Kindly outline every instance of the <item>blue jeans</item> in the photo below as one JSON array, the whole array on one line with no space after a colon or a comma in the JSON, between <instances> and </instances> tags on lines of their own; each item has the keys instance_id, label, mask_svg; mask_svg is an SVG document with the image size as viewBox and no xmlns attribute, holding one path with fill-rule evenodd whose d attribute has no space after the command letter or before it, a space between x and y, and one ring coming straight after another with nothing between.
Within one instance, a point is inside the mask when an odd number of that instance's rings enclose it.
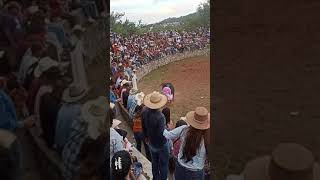
<instances>
[{"instance_id":1,"label":"blue jeans","mask_svg":"<svg viewBox=\"0 0 320 180\"><path fill-rule=\"evenodd\" d=\"M143 142L145 149L146 157L149 161L153 160L151 159L151 155L150 152L149 147L143 140L143 136L142 132L138 132L140 133L134 133L134 137L136 142L136 147L139 152L141 152L141 148L142 142Z\"/></svg>"},{"instance_id":2,"label":"blue jeans","mask_svg":"<svg viewBox=\"0 0 320 180\"><path fill-rule=\"evenodd\" d=\"M176 164L174 176L175 176L175 180L204 180L204 170L192 171L184 167L177 161Z\"/></svg>"},{"instance_id":3,"label":"blue jeans","mask_svg":"<svg viewBox=\"0 0 320 180\"><path fill-rule=\"evenodd\" d=\"M151 152L152 166L153 180L167 180L168 171L169 153L168 148L168 144L165 144L162 148L158 149L159 148L153 148L150 144L149 146L150 154Z\"/></svg>"},{"instance_id":4,"label":"blue jeans","mask_svg":"<svg viewBox=\"0 0 320 180\"><path fill-rule=\"evenodd\" d=\"M48 32L53 32L56 36L60 44L64 46L67 46L67 42L65 33L64 29L62 25L56 24L50 23L52 24L48 24L47 29L48 27Z\"/></svg>"}]
</instances>

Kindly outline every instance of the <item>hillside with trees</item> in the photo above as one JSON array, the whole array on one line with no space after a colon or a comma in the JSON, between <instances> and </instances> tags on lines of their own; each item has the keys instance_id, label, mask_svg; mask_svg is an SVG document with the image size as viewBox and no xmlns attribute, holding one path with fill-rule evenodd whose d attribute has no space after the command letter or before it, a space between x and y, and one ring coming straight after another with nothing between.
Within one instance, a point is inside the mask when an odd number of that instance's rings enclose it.
<instances>
[{"instance_id":1,"label":"hillside with trees","mask_svg":"<svg viewBox=\"0 0 320 180\"><path fill-rule=\"evenodd\" d=\"M151 24L146 25L141 23L141 19L138 23L131 22L128 20L123 21L121 20L126 13L111 12L110 19L110 27L112 32L120 33L125 36L132 34L139 34L150 31L156 32L160 31L169 30L173 30L180 31L184 30L188 31L200 27L205 27L210 28L210 1L208 0L206 2L199 4L196 12L184 16L178 17L171 17L157 23Z\"/></svg>"}]
</instances>

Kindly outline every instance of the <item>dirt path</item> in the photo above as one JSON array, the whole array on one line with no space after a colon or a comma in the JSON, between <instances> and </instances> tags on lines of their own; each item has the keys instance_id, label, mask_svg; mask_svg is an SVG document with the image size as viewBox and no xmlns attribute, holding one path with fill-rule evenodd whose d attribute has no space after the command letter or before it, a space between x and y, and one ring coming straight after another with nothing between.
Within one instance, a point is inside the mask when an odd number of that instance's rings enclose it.
<instances>
[{"instance_id":1,"label":"dirt path","mask_svg":"<svg viewBox=\"0 0 320 180\"><path fill-rule=\"evenodd\" d=\"M227 174L241 172L246 162L258 156L269 154L276 145L281 142L293 142L301 144L311 150L319 162L320 154L320 113L319 109L320 105L319 95L320 87L319 41L320 37L319 30L320 26L313 17L319 15L320 4L316 2L286 1L272 3L268 1L260 2L250 0L245 3L236 1L216 5L215 30L216 37L215 44L217 54L213 69L215 75L214 98L215 113L214 136L213 158L215 179L224 180ZM295 116L291 112L298 112Z\"/></svg>"},{"instance_id":2,"label":"dirt path","mask_svg":"<svg viewBox=\"0 0 320 180\"><path fill-rule=\"evenodd\" d=\"M175 99L174 103L169 106L172 114L171 117L174 121L185 115L188 111L193 110L198 106L203 106L210 109L210 61L209 57L200 56L202 57L196 57L190 58L173 63L162 67L152 72L143 78L139 83L138 88L146 94L150 93L153 91L160 91L160 84L164 82L170 82L174 85L175 91Z\"/></svg>"}]
</instances>

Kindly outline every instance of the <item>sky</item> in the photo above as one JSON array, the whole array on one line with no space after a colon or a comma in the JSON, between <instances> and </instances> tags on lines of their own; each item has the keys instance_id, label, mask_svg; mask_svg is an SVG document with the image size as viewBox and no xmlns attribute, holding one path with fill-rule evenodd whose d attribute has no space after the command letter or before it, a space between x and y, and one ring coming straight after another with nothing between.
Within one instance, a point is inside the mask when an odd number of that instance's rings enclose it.
<instances>
[{"instance_id":1,"label":"sky","mask_svg":"<svg viewBox=\"0 0 320 180\"><path fill-rule=\"evenodd\" d=\"M197 8L200 3L206 0L110 0L110 12L114 11L120 13L125 13L124 21L126 18L131 21L136 23L141 19L143 24L149 24L159 22L167 18L172 17L178 17L186 15L195 12Z\"/></svg>"}]
</instances>

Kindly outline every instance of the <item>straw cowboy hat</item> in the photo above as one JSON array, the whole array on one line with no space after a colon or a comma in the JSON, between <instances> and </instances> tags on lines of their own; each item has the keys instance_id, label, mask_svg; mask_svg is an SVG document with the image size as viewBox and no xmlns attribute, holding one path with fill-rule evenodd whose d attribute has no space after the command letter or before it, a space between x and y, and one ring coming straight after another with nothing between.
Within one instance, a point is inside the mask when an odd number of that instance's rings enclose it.
<instances>
[{"instance_id":1,"label":"straw cowboy hat","mask_svg":"<svg viewBox=\"0 0 320 180\"><path fill-rule=\"evenodd\" d=\"M40 59L37 66L34 71L34 76L38 78L39 77L43 74L42 73L48 70L53 67L59 67L59 63L58 62L53 60L49 57L45 57L41 59Z\"/></svg>"},{"instance_id":2,"label":"straw cowboy hat","mask_svg":"<svg viewBox=\"0 0 320 180\"><path fill-rule=\"evenodd\" d=\"M168 100L166 96L162 94L161 94L158 92L154 91L154 92L145 96L143 101L144 105L151 109L159 109L165 106Z\"/></svg>"},{"instance_id":3,"label":"straw cowboy hat","mask_svg":"<svg viewBox=\"0 0 320 180\"><path fill-rule=\"evenodd\" d=\"M137 103L138 106L139 104L139 107L142 103L145 96L146 95L142 92L141 92L137 94L136 93L135 99Z\"/></svg>"},{"instance_id":4,"label":"straw cowboy hat","mask_svg":"<svg viewBox=\"0 0 320 180\"><path fill-rule=\"evenodd\" d=\"M72 30L73 32L78 31L85 32L83 31L87 30L80 25L78 24L76 25L72 28Z\"/></svg>"},{"instance_id":5,"label":"straw cowboy hat","mask_svg":"<svg viewBox=\"0 0 320 180\"><path fill-rule=\"evenodd\" d=\"M185 121L191 126L197 129L203 130L211 128L210 127L210 121L209 114L207 109L203 107L198 107L194 110L196 111L191 111L187 113Z\"/></svg>"},{"instance_id":6,"label":"straw cowboy hat","mask_svg":"<svg viewBox=\"0 0 320 180\"><path fill-rule=\"evenodd\" d=\"M87 102L82 106L81 110L83 118L88 122L88 134L92 139L96 139L102 133L106 131L106 122L105 124L106 116L106 109L108 105L108 101L106 97L101 96L96 99Z\"/></svg>"},{"instance_id":7,"label":"straw cowboy hat","mask_svg":"<svg viewBox=\"0 0 320 180\"><path fill-rule=\"evenodd\" d=\"M73 85L71 86L70 86L66 89L64 91L62 96L62 100L65 102L69 103L76 102L80 100L85 96L86 96L86 91L83 89L77 86Z\"/></svg>"},{"instance_id":8,"label":"straw cowboy hat","mask_svg":"<svg viewBox=\"0 0 320 180\"><path fill-rule=\"evenodd\" d=\"M16 136L12 133L9 131L2 129L0 131L0 146L8 149L10 148L13 142L15 142L16 138Z\"/></svg>"},{"instance_id":9,"label":"straw cowboy hat","mask_svg":"<svg viewBox=\"0 0 320 180\"><path fill-rule=\"evenodd\" d=\"M267 156L259 158L248 163L245 168L244 173L244 180L320 180L320 167L318 163L316 163L313 154L303 146L293 143L282 143L277 146L273 152L271 156Z\"/></svg>"},{"instance_id":10,"label":"straw cowboy hat","mask_svg":"<svg viewBox=\"0 0 320 180\"><path fill-rule=\"evenodd\" d=\"M112 128L118 129L120 127L118 127L122 122L120 120L114 119L113 118Z\"/></svg>"}]
</instances>

